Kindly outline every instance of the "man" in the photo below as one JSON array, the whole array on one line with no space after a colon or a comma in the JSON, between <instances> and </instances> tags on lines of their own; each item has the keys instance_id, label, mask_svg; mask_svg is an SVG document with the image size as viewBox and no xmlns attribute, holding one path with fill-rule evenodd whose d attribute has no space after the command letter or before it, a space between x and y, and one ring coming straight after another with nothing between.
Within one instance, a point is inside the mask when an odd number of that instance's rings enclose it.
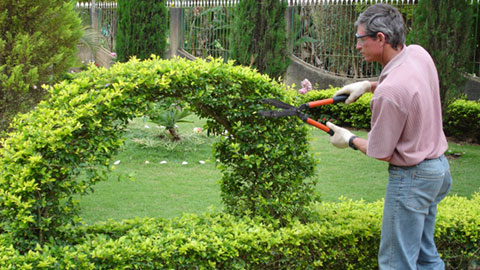
<instances>
[{"instance_id":1,"label":"man","mask_svg":"<svg viewBox=\"0 0 480 270\"><path fill-rule=\"evenodd\" d=\"M385 4L379 4L368 7L355 22L357 42L356 49L360 51L367 62L378 62L384 67L377 82L364 81L346 85L334 95L349 94L346 104L353 102L364 93L369 91L374 93L370 104L372 113L371 128L367 140L354 136L350 131L330 123L326 124L336 133L329 138L333 145L340 148L352 147L361 151L369 156L389 163L389 179L385 199L380 246L378 256L379 268L403 270L412 269L444 269L444 264L437 251L434 241L434 231L437 205L449 192L452 180L449 171L449 165L444 153L448 146L442 127L442 117L439 90L438 74L431 56L421 47L417 45L406 46L403 18L396 8Z\"/></svg>"}]
</instances>

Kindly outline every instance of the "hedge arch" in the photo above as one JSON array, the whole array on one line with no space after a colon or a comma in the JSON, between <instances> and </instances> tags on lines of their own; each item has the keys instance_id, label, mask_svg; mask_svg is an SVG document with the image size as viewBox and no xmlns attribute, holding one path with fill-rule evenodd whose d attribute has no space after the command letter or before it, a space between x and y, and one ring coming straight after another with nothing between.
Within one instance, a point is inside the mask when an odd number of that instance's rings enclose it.
<instances>
[{"instance_id":1,"label":"hedge arch","mask_svg":"<svg viewBox=\"0 0 480 270\"><path fill-rule=\"evenodd\" d=\"M226 63L219 59L189 61L179 58L165 61L153 56L144 62L133 58L128 63L117 64L108 69L92 67L88 70L77 74L70 80L48 87L49 99L29 113L17 117L13 124L15 130L3 141L0 150L0 233L8 234L17 248L25 250L38 243L61 240L78 221L77 210L73 195L85 193L108 173L110 156L123 144L122 131L130 119L140 115L145 111L147 102L158 100L164 97L180 97L191 104L193 110L201 117L207 118L208 131L217 134L228 133L215 144L215 156L222 164L221 196L227 212L239 216L250 216L261 217L272 223L282 225L293 219L305 219L308 215L308 205L314 200L313 189L315 182L309 178L314 172L314 159L308 152L307 127L300 121L292 118L270 119L259 117L256 112L266 107L258 100L264 98L275 98L290 102L294 101L281 84L249 68ZM88 178L80 181L77 177L82 171L86 171Z\"/></svg>"}]
</instances>

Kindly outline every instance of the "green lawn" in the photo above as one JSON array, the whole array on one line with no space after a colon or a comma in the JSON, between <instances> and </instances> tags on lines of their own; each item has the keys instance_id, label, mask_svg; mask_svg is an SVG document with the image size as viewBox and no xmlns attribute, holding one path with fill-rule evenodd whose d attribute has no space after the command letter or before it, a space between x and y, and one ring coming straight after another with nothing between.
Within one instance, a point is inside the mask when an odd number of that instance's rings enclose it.
<instances>
[{"instance_id":1,"label":"green lawn","mask_svg":"<svg viewBox=\"0 0 480 270\"><path fill-rule=\"evenodd\" d=\"M95 193L80 197L81 215L88 224L111 219L118 220L137 217L173 217L188 213L202 213L210 207L222 209L218 181L222 175L216 168L216 163L213 159L211 144L216 140L203 134L194 134L193 128L202 126L204 122L192 115L188 118L195 123L178 123L183 140L180 144L167 143L155 136L161 133L158 127L141 119L137 119L130 124L127 134L127 141L120 153L113 158L112 163L116 161L120 162L109 179L94 186ZM313 127L310 140L313 154L318 161L317 170L318 190L325 201L335 201L342 196L356 200L362 199L369 202L376 201L384 196L387 179L387 163L375 160L351 149L338 149L330 145L327 134ZM480 146L454 144L450 143L450 151L462 156L450 161L454 183L451 194L456 194L467 197L480 189ZM366 138L368 133L361 131L354 131L357 135Z\"/></svg>"}]
</instances>

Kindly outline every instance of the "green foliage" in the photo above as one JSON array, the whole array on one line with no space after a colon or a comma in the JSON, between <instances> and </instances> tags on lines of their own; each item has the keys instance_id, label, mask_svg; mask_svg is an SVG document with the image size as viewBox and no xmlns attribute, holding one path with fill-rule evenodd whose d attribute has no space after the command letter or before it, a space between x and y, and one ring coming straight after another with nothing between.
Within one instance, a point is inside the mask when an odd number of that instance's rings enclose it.
<instances>
[{"instance_id":1,"label":"green foliage","mask_svg":"<svg viewBox=\"0 0 480 270\"><path fill-rule=\"evenodd\" d=\"M475 101L469 101L460 99L453 102L448 106L448 110L445 116L444 123L444 128L447 135L456 137L464 139L471 139L473 142L480 143L480 103Z\"/></svg>"},{"instance_id":2,"label":"green foliage","mask_svg":"<svg viewBox=\"0 0 480 270\"><path fill-rule=\"evenodd\" d=\"M123 62L127 61L131 56L135 56L141 60L149 58L153 54L163 57L165 54L167 37L168 15L164 0L146 0L142 1L132 0L119 0L117 10L119 19L116 37L116 50L118 61Z\"/></svg>"},{"instance_id":3,"label":"green foliage","mask_svg":"<svg viewBox=\"0 0 480 270\"><path fill-rule=\"evenodd\" d=\"M48 88L49 99L39 104L35 110L17 117L13 123L14 130L5 140L1 141L0 160L0 231L11 236L15 246L22 250L31 249L36 243L59 242L68 237L69 225L77 222L77 207L71 196L88 192L92 185L104 178L111 165L109 159L123 143L122 132L129 119L146 112L148 103L166 97L180 97L191 105L192 111L201 117L208 118L207 126L210 133L222 134L227 133L215 146L215 155L222 165L223 178L221 182L222 198L229 212L235 215L261 216L268 222L282 225L293 219L307 219L309 212L305 207L314 201L313 193L315 182L305 179L314 174L314 158L308 154L307 128L300 120L282 119L268 119L258 116L257 112L266 106L258 100L265 98L276 98L288 102L282 85L246 67L234 66L233 62L225 63L220 59L190 61L178 58L169 61L156 58L140 61L135 58L126 63L116 64L108 69L91 66L89 70L75 74L70 82L64 81ZM86 178L76 179L81 172L85 172Z\"/></svg>"},{"instance_id":4,"label":"green foliage","mask_svg":"<svg viewBox=\"0 0 480 270\"><path fill-rule=\"evenodd\" d=\"M480 143L480 103L477 101L470 101L459 99L448 105L444 113L444 117L443 122L446 135L476 143ZM368 93L361 97L354 103L347 106L341 103L327 106L322 106L310 109L309 114L311 118L322 121L325 116L339 122L338 125L345 125L357 128L369 129L371 117L370 102L372 94ZM313 101L332 97L339 88L329 88L331 89L311 91L304 95L298 95L296 99L297 105Z\"/></svg>"},{"instance_id":5,"label":"green foliage","mask_svg":"<svg viewBox=\"0 0 480 270\"><path fill-rule=\"evenodd\" d=\"M231 32L230 43L230 57L239 64L254 67L261 73L267 74L274 79L283 76L287 69L289 64L288 51L288 44L285 20L285 14L287 3L283 1L269 0L245 0L238 3L235 8L235 15L233 21L233 28Z\"/></svg>"},{"instance_id":6,"label":"green foliage","mask_svg":"<svg viewBox=\"0 0 480 270\"><path fill-rule=\"evenodd\" d=\"M440 82L440 92L444 111L453 100L461 95L465 80L463 75L470 60L473 37L472 33L473 21L473 10L471 2L460 0L432 1L424 0L419 2L414 15L414 22L412 29L407 39L407 43L416 43L422 45L431 55L435 62L438 71Z\"/></svg>"},{"instance_id":7,"label":"green foliage","mask_svg":"<svg viewBox=\"0 0 480 270\"><path fill-rule=\"evenodd\" d=\"M313 222L304 224L297 222L282 228L276 228L259 220L246 217L239 218L223 213L205 213L201 215L188 215L170 220L162 219L139 219L116 222L112 221L94 226L78 227L66 245L55 245L39 247L25 254L8 245L10 240L8 236L0 236L0 268L19 268L26 267L50 269L209 269L358 269L377 269L377 254L383 205L382 201L372 203L344 200L339 203L324 203L313 206L313 210L318 214ZM478 263L480 239L480 193L476 193L470 200L462 197L447 197L439 206L435 236L439 252L446 263L446 269L472 269Z\"/></svg>"},{"instance_id":8,"label":"green foliage","mask_svg":"<svg viewBox=\"0 0 480 270\"><path fill-rule=\"evenodd\" d=\"M183 109L175 104L173 104L164 110L160 104L154 104L152 110L148 111L150 120L156 124L164 127L170 134L172 138L172 141L177 141L181 139L179 135L176 130L177 129L176 124L183 122L190 122L184 119L192 114L188 109Z\"/></svg>"},{"instance_id":9,"label":"green foliage","mask_svg":"<svg viewBox=\"0 0 480 270\"><path fill-rule=\"evenodd\" d=\"M328 106L322 106L310 109L308 112L311 118L321 120L321 122L326 115L337 121L339 125L345 125L357 128L369 128L371 119L370 102L372 95L370 92L361 97L354 103L347 106L342 103L332 104ZM303 95L299 96L298 104L308 103L309 102L322 99L331 98L339 88L333 88L319 91L310 91Z\"/></svg>"},{"instance_id":10,"label":"green foliage","mask_svg":"<svg viewBox=\"0 0 480 270\"><path fill-rule=\"evenodd\" d=\"M68 68L74 66L76 59L78 41L82 35L81 22L74 10L74 2L66 0L42 0L38 1L22 0L5 0L0 2L0 119L0 132L6 130L13 116L19 112L24 112L35 106L43 97L45 93L41 86L43 84L51 84L64 74Z\"/></svg>"}]
</instances>

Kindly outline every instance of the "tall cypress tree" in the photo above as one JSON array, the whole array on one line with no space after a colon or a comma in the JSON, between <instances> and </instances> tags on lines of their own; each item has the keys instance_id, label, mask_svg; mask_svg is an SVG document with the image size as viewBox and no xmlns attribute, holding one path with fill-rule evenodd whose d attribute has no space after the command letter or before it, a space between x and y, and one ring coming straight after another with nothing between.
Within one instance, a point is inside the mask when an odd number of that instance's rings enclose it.
<instances>
[{"instance_id":1,"label":"tall cypress tree","mask_svg":"<svg viewBox=\"0 0 480 270\"><path fill-rule=\"evenodd\" d=\"M6 129L13 116L18 113L27 111L37 104L43 97L45 93L41 85L52 83L63 76L67 69L75 65L77 60L77 45L82 35L81 21L74 9L74 2L69 0L1 0L0 5L0 133Z\"/></svg>"},{"instance_id":2,"label":"tall cypress tree","mask_svg":"<svg viewBox=\"0 0 480 270\"><path fill-rule=\"evenodd\" d=\"M236 7L230 39L230 58L236 60L237 64L252 66L256 68L259 72L267 74L274 78L282 76L289 66L287 32L285 20L285 13L287 6L286 1L270 0L242 0Z\"/></svg>"},{"instance_id":3,"label":"tall cypress tree","mask_svg":"<svg viewBox=\"0 0 480 270\"><path fill-rule=\"evenodd\" d=\"M414 24L410 33L407 39L409 43L416 43L422 45L431 55L435 62L439 74L442 103L444 108L455 98L461 95L464 85L465 80L463 73L469 63L471 54L474 50L472 33L473 25L473 10L470 1L458 0L420 0L414 14Z\"/></svg>"},{"instance_id":4,"label":"tall cypress tree","mask_svg":"<svg viewBox=\"0 0 480 270\"><path fill-rule=\"evenodd\" d=\"M167 29L167 11L165 5L164 0L118 0L118 11L119 20L116 38L116 49L117 57L120 62L126 62L131 56L135 56L140 59L147 59L153 54L164 57L166 49Z\"/></svg>"}]
</instances>

